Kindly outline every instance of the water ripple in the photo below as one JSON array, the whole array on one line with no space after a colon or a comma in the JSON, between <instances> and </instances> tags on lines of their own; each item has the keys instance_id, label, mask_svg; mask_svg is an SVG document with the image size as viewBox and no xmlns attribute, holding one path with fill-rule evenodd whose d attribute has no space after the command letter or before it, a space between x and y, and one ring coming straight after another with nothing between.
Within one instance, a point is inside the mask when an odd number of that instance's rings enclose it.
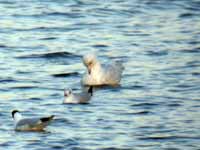
<instances>
[{"instance_id":1,"label":"water ripple","mask_svg":"<svg viewBox=\"0 0 200 150\"><path fill-rule=\"evenodd\" d=\"M25 59L28 58L47 58L45 59L52 58L59 58L74 57L79 57L79 56L72 53L66 52L52 52L48 53L36 54L27 55L17 56L17 58Z\"/></svg>"},{"instance_id":2,"label":"water ripple","mask_svg":"<svg viewBox=\"0 0 200 150\"><path fill-rule=\"evenodd\" d=\"M52 74L53 77L68 77L73 76L73 77L81 75L77 72L72 72L70 73L64 73Z\"/></svg>"}]
</instances>

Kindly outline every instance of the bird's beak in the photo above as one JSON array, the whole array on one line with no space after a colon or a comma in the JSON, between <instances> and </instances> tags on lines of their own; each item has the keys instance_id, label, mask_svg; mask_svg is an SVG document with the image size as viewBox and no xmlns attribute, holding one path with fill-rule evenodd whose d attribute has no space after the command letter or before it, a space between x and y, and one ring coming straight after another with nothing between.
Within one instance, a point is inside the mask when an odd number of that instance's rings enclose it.
<instances>
[{"instance_id":1,"label":"bird's beak","mask_svg":"<svg viewBox=\"0 0 200 150\"><path fill-rule=\"evenodd\" d=\"M67 97L68 95L67 91L64 90L64 96Z\"/></svg>"},{"instance_id":2,"label":"bird's beak","mask_svg":"<svg viewBox=\"0 0 200 150\"><path fill-rule=\"evenodd\" d=\"M89 66L88 70L88 73L91 74L91 68Z\"/></svg>"},{"instance_id":3,"label":"bird's beak","mask_svg":"<svg viewBox=\"0 0 200 150\"><path fill-rule=\"evenodd\" d=\"M88 67L88 73L91 74L92 64L89 64Z\"/></svg>"}]
</instances>

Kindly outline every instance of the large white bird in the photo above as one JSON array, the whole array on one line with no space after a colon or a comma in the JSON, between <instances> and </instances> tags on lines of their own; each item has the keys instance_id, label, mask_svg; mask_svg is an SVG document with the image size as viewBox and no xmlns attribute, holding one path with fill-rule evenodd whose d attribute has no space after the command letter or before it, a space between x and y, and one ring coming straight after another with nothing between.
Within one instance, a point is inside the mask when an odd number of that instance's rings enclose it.
<instances>
[{"instance_id":1,"label":"large white bird","mask_svg":"<svg viewBox=\"0 0 200 150\"><path fill-rule=\"evenodd\" d=\"M80 93L73 93L72 90L65 90L64 93L64 99L63 103L74 104L81 104L88 103L91 98L93 94L93 88L92 86L87 90L89 91L83 91Z\"/></svg>"},{"instance_id":2,"label":"large white bird","mask_svg":"<svg viewBox=\"0 0 200 150\"><path fill-rule=\"evenodd\" d=\"M54 116L55 115L48 116L50 117L34 118L24 118L20 113L18 110L13 110L12 112L12 116L15 122L15 130L18 131L43 131L46 126L50 124L49 123L53 120Z\"/></svg>"},{"instance_id":3,"label":"large white bird","mask_svg":"<svg viewBox=\"0 0 200 150\"><path fill-rule=\"evenodd\" d=\"M83 76L82 80L82 84L85 85L92 85L96 86L101 85L118 85L120 82L123 70L124 70L122 63L118 62L113 62L106 64L102 64L99 62L97 57L93 54L88 54L84 56L83 57L83 62L86 67L87 67L87 71L85 75Z\"/></svg>"}]
</instances>

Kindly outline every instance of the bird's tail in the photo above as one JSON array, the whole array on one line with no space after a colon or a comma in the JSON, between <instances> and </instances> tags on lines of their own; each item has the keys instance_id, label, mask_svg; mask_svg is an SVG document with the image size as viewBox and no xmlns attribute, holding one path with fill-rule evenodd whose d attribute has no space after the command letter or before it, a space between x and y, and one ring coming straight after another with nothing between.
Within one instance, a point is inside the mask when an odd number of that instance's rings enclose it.
<instances>
[{"instance_id":1,"label":"bird's tail","mask_svg":"<svg viewBox=\"0 0 200 150\"><path fill-rule=\"evenodd\" d=\"M46 123L44 122L48 122L52 120L54 120L52 119L56 116L52 115L51 116L42 118L41 119L40 118L41 122Z\"/></svg>"}]
</instances>

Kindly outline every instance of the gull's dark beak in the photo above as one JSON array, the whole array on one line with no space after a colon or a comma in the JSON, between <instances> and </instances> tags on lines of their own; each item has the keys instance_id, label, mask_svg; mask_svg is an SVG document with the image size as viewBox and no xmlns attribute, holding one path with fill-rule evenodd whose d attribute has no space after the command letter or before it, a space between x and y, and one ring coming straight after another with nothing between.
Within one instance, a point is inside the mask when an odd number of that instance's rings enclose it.
<instances>
[{"instance_id":1,"label":"gull's dark beak","mask_svg":"<svg viewBox=\"0 0 200 150\"><path fill-rule=\"evenodd\" d=\"M88 68L88 73L91 74L91 70L92 69Z\"/></svg>"},{"instance_id":2,"label":"gull's dark beak","mask_svg":"<svg viewBox=\"0 0 200 150\"><path fill-rule=\"evenodd\" d=\"M88 66L88 73L91 74L92 63L89 63Z\"/></svg>"}]
</instances>

